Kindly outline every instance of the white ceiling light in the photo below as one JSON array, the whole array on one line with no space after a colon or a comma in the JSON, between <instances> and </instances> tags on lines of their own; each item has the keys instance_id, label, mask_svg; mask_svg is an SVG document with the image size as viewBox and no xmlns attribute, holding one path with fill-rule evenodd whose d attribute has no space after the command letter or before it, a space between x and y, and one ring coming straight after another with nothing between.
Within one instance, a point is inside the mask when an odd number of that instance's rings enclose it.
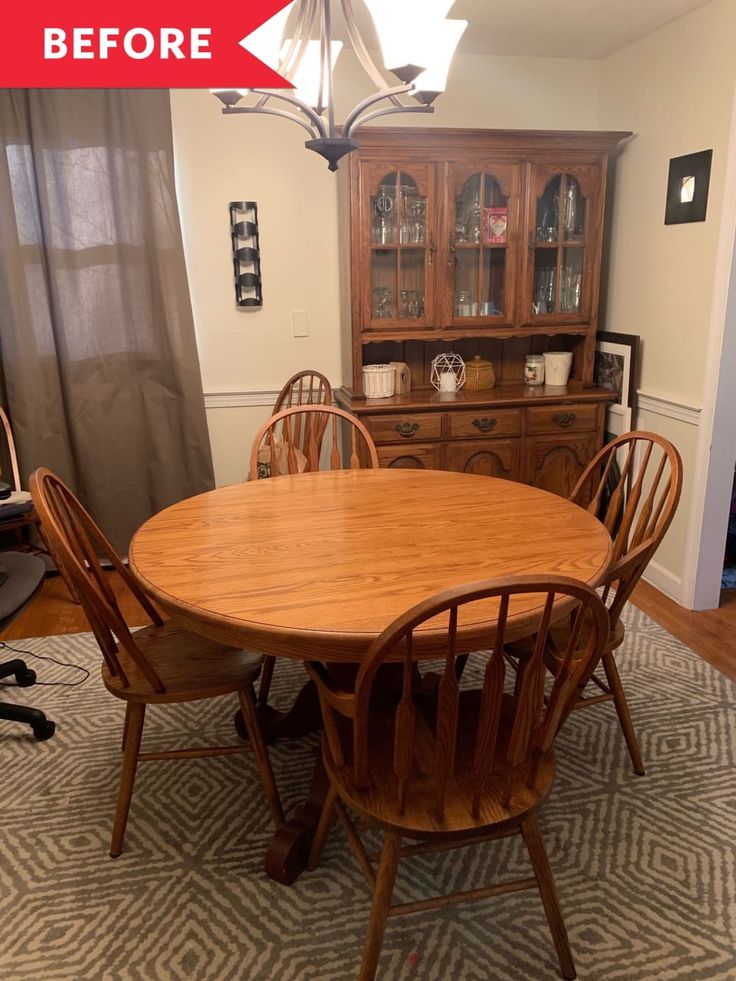
<instances>
[{"instance_id":1,"label":"white ceiling light","mask_svg":"<svg viewBox=\"0 0 736 981\"><path fill-rule=\"evenodd\" d=\"M343 43L334 39L332 27L332 0L296 0L240 42L244 48L294 84L294 90L212 90L224 104L224 114L266 113L292 119L309 132L310 138L305 145L327 159L331 170L336 170L339 159L359 146L352 137L354 130L368 121L387 114L407 112L432 113L431 103L444 89L451 62L467 22L446 19L454 0L363 0L372 17L380 43L385 69L393 73L401 84L389 84L371 56L358 30L352 0L340 0L348 37L357 58L374 85L376 90L352 109L341 127L336 126L334 103L334 68ZM284 41L287 21L292 24ZM240 104L245 97L252 100L249 104Z\"/></svg>"}]
</instances>

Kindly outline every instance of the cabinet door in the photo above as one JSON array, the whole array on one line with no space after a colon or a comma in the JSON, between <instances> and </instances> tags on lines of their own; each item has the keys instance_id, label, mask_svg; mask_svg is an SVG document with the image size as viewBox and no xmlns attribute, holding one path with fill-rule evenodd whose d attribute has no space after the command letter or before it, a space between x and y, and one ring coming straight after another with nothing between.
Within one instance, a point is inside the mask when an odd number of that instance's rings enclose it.
<instances>
[{"instance_id":1,"label":"cabinet door","mask_svg":"<svg viewBox=\"0 0 736 981\"><path fill-rule=\"evenodd\" d=\"M431 163L407 163L393 164L362 161L360 165L360 221L362 300L362 329L373 331L419 330L434 324L434 286L433 277L436 247L435 165Z\"/></svg>"},{"instance_id":2,"label":"cabinet door","mask_svg":"<svg viewBox=\"0 0 736 981\"><path fill-rule=\"evenodd\" d=\"M597 295L603 200L601 192L602 176L600 165L594 164L560 166L531 164L528 173L526 221L526 248L518 322L526 324L561 324L590 322L593 312L593 297Z\"/></svg>"},{"instance_id":3,"label":"cabinet door","mask_svg":"<svg viewBox=\"0 0 736 981\"><path fill-rule=\"evenodd\" d=\"M504 440L487 440L460 441L449 444L448 469L452 471L518 480L519 476L519 439Z\"/></svg>"},{"instance_id":4,"label":"cabinet door","mask_svg":"<svg viewBox=\"0 0 736 981\"><path fill-rule=\"evenodd\" d=\"M443 443L433 444L413 444L409 446L394 445L378 446L377 450L380 466L386 468L423 469L433 470L444 469L445 447Z\"/></svg>"},{"instance_id":5,"label":"cabinet door","mask_svg":"<svg viewBox=\"0 0 736 981\"><path fill-rule=\"evenodd\" d=\"M520 207L520 173L518 164L485 160L476 164L446 164L443 183L447 189L444 210L446 227L443 231L441 261L447 271L442 290L441 313L443 326L506 326L514 323Z\"/></svg>"},{"instance_id":6,"label":"cabinet door","mask_svg":"<svg viewBox=\"0 0 736 981\"><path fill-rule=\"evenodd\" d=\"M526 478L532 485L567 498L571 493L586 467L600 446L600 439L597 433L538 436L527 436L526 441Z\"/></svg>"}]
</instances>

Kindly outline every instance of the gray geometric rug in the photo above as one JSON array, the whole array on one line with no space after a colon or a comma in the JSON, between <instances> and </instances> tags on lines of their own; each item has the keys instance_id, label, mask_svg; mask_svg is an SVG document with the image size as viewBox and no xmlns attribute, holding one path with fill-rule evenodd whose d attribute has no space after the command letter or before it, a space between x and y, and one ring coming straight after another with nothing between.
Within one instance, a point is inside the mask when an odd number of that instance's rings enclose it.
<instances>
[{"instance_id":1,"label":"gray geometric rug","mask_svg":"<svg viewBox=\"0 0 736 981\"><path fill-rule=\"evenodd\" d=\"M319 869L286 888L266 879L262 862L271 831L250 756L140 764L123 856L112 861L108 849L119 764L123 705L103 690L97 668L100 660L90 634L12 642L14 646L94 668L91 678L81 688L0 689L0 698L40 706L58 723L50 742L33 743L27 727L0 722L0 977L11 980L112 979L227 981L349 981L356 976L371 897L339 830L333 829ZM635 608L627 611L627 642L618 659L647 766L646 777L634 776L611 704L574 714L558 740L558 780L540 818L581 981L724 981L736 977L736 862L736 687ZM530 891L389 921L378 974L387 981L538 981L559 977L556 958L537 892ZM514 839L402 861L395 896L400 901L529 874L523 847ZM149 708L143 745L158 746L231 738L235 698L186 707L166 706ZM272 746L274 766L287 814L305 798L317 743L315 737ZM305 678L300 664L278 662L273 691L284 705ZM42 680L71 680L71 671L29 659Z\"/></svg>"}]
</instances>

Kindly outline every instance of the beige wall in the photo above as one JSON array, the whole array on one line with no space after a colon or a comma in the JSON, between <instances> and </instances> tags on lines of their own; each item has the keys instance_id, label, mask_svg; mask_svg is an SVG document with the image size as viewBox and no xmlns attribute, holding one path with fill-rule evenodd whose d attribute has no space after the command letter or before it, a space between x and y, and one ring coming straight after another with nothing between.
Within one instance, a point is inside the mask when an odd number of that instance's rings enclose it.
<instances>
[{"instance_id":1,"label":"beige wall","mask_svg":"<svg viewBox=\"0 0 736 981\"><path fill-rule=\"evenodd\" d=\"M731 0L717 0L600 61L598 126L604 129L631 129L636 135L627 146L617 165L615 203L611 219L611 251L605 329L641 335L641 391L664 400L657 412L641 411L638 422L671 438L682 452L685 469L684 493L677 517L656 559L652 579L680 600L686 602L685 583L691 534L699 501L696 483L699 428L709 422L699 410L713 384L707 359L709 337L724 285L715 279L722 222L734 222L724 178L728 159L736 63L732 52L736 31L736 4ZM670 157L711 148L714 152L706 222L669 226L663 224L666 184ZM667 403L675 403L673 417Z\"/></svg>"}]
</instances>

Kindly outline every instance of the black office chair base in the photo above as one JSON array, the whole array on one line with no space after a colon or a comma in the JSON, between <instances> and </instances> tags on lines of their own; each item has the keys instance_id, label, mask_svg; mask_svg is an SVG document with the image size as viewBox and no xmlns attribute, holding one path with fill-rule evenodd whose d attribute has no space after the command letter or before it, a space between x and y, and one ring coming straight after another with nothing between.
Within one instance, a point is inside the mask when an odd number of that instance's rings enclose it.
<instances>
[{"instance_id":1,"label":"black office chair base","mask_svg":"<svg viewBox=\"0 0 736 981\"><path fill-rule=\"evenodd\" d=\"M32 727L34 738L39 742L50 738L55 733L55 723L47 718L43 712L37 709L3 702L0 706L0 719L25 723ZM31 669L19 658L0 665L0 678L15 676L16 685L20 687L30 687L36 682L36 673Z\"/></svg>"}]
</instances>

